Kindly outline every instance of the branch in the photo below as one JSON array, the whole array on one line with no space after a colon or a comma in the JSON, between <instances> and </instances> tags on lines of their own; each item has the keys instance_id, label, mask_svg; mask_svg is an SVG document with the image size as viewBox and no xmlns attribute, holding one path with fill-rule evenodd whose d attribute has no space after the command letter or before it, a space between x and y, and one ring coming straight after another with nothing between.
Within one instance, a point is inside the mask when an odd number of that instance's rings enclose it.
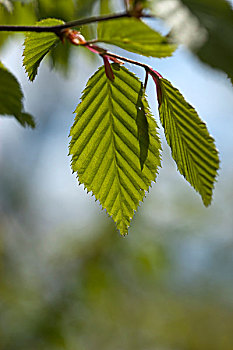
<instances>
[{"instance_id":1,"label":"branch","mask_svg":"<svg viewBox=\"0 0 233 350\"><path fill-rule=\"evenodd\" d=\"M19 32L50 32L54 33L58 35L60 34L62 30L73 27L87 24L116 19L127 17L132 17L132 13L126 11L121 13L116 14L99 16L95 16L87 18L75 20L73 21L67 22L61 25L51 26L50 27L46 26L32 26L12 25L0 25L0 31ZM148 15L144 15L141 17L149 17Z\"/></svg>"},{"instance_id":2,"label":"branch","mask_svg":"<svg viewBox=\"0 0 233 350\"><path fill-rule=\"evenodd\" d=\"M124 61L132 64L135 65L139 66L143 68L147 71L150 71L152 68L148 65L131 59L115 54L108 51L107 50L104 54L110 57L111 57L121 60L119 61Z\"/></svg>"},{"instance_id":3,"label":"branch","mask_svg":"<svg viewBox=\"0 0 233 350\"><path fill-rule=\"evenodd\" d=\"M149 74L148 70L144 71L146 72L144 83L143 88L144 86L144 90L146 90L148 81Z\"/></svg>"}]
</instances>

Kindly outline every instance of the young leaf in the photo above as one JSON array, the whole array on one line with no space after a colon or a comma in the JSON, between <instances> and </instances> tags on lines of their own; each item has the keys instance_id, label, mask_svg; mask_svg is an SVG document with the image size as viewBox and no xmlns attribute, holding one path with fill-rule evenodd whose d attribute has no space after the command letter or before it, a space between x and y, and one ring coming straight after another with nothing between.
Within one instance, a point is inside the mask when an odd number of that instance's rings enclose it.
<instances>
[{"instance_id":1,"label":"young leaf","mask_svg":"<svg viewBox=\"0 0 233 350\"><path fill-rule=\"evenodd\" d=\"M99 22L98 27L98 41L107 43L118 46L126 50L146 56L160 57L164 57L171 56L176 48L176 46L169 43L167 38L152 29L139 19L133 18L122 18L120 19L103 22Z\"/></svg>"},{"instance_id":2,"label":"young leaf","mask_svg":"<svg viewBox=\"0 0 233 350\"><path fill-rule=\"evenodd\" d=\"M78 174L79 182L84 184L88 191L92 192L116 223L117 227L122 235L127 234L129 224L139 204L143 199L151 184L155 180L160 162L160 142L156 130L157 126L149 111L148 105L144 96L141 82L124 67L120 67L117 63L111 65L115 77L113 81L107 78L103 65L89 80L82 96L82 101L77 108L75 121L70 133L72 137L69 148L72 159L71 165L74 172ZM143 138L140 128L144 126L147 119L149 140ZM143 165L143 171L141 165L143 155L147 155Z\"/></svg>"},{"instance_id":3,"label":"young leaf","mask_svg":"<svg viewBox=\"0 0 233 350\"><path fill-rule=\"evenodd\" d=\"M21 125L25 126L29 126L33 128L35 127L35 123L32 116L28 114L23 112L23 106L22 102L23 96L20 86L17 80L4 66L0 61L0 83L1 81L0 88L0 115L13 115L19 121Z\"/></svg>"},{"instance_id":4,"label":"young leaf","mask_svg":"<svg viewBox=\"0 0 233 350\"><path fill-rule=\"evenodd\" d=\"M173 87L171 83L166 79L160 78L159 81L161 92L161 102L159 108L160 119L165 131L166 139L171 148L173 157L177 165L179 171L201 196L205 206L211 205L212 193L215 180L219 166L218 152L215 147L214 140L210 135L204 122L199 117L194 108L188 103L177 89Z\"/></svg>"},{"instance_id":5,"label":"young leaf","mask_svg":"<svg viewBox=\"0 0 233 350\"><path fill-rule=\"evenodd\" d=\"M36 75L37 75L37 71L41 61L44 57L60 40L56 34L52 33L38 33L32 32L26 34L26 38L24 42L24 46L25 46L23 54L24 58L23 60L23 64L25 68L29 78L32 82L34 80ZM46 26L50 26L59 25L64 23L62 20L47 18L36 23L36 25Z\"/></svg>"}]
</instances>

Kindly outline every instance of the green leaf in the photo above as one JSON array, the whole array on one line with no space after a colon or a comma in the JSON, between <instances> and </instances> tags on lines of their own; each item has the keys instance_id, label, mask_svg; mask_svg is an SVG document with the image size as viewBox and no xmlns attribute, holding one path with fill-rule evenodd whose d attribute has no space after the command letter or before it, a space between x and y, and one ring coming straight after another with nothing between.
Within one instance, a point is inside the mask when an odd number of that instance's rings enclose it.
<instances>
[{"instance_id":1,"label":"green leaf","mask_svg":"<svg viewBox=\"0 0 233 350\"><path fill-rule=\"evenodd\" d=\"M37 75L37 71L41 61L48 52L58 43L60 39L53 33L39 33L31 32L27 33L24 45L25 46L23 54L24 55L23 64L30 80L33 81L36 75ZM63 24L64 22L60 20L50 18L37 22L36 25L45 26L51 26Z\"/></svg>"},{"instance_id":2,"label":"green leaf","mask_svg":"<svg viewBox=\"0 0 233 350\"><path fill-rule=\"evenodd\" d=\"M28 126L32 128L35 128L36 125L34 119L30 114L26 113L21 113L18 118L17 118L21 125L25 127L26 126Z\"/></svg>"},{"instance_id":3,"label":"green leaf","mask_svg":"<svg viewBox=\"0 0 233 350\"><path fill-rule=\"evenodd\" d=\"M52 67L53 68L57 69L59 72L63 73L65 77L68 77L68 74L71 68L70 59L71 53L73 48L67 40L66 39L62 45L58 45L54 48L51 50L50 55ZM89 51L87 50L86 50L84 51Z\"/></svg>"},{"instance_id":4,"label":"green leaf","mask_svg":"<svg viewBox=\"0 0 233 350\"><path fill-rule=\"evenodd\" d=\"M80 183L83 183L87 190L92 192L116 223L117 227L122 235L127 234L129 224L139 204L143 199L151 184L155 180L160 162L160 141L156 131L157 125L150 113L148 105L142 91L142 84L135 76L125 68L112 63L112 68L115 78L113 82L106 77L104 66L99 69L89 80L82 96L82 102L77 106L75 122L71 129L70 153L72 157L72 170L77 173ZM146 117L148 125L149 144L140 135L140 127L144 126ZM141 164L143 152L147 154L142 171Z\"/></svg>"},{"instance_id":5,"label":"green leaf","mask_svg":"<svg viewBox=\"0 0 233 350\"><path fill-rule=\"evenodd\" d=\"M23 94L21 90L20 86L17 80L4 66L0 61L0 82L1 80L0 89L0 115L13 115L18 121L21 125L25 126L29 126L33 128L35 127L35 123L32 116L27 113L24 113L23 108L22 100L23 98Z\"/></svg>"},{"instance_id":6,"label":"green leaf","mask_svg":"<svg viewBox=\"0 0 233 350\"><path fill-rule=\"evenodd\" d=\"M171 56L176 48L176 46L169 43L167 38L152 29L139 19L133 18L122 18L104 22L99 22L98 27L98 41L107 43L118 46L126 50L146 56L160 57L164 57Z\"/></svg>"},{"instance_id":7,"label":"green leaf","mask_svg":"<svg viewBox=\"0 0 233 350\"><path fill-rule=\"evenodd\" d=\"M218 153L215 147L214 140L210 135L204 122L199 117L194 108L188 103L177 89L173 87L170 81L160 78L161 99L161 103L159 108L160 118L165 131L166 139L171 148L173 158L177 165L179 171L201 196L205 206L210 205L212 198L212 193L217 172L219 165Z\"/></svg>"}]
</instances>

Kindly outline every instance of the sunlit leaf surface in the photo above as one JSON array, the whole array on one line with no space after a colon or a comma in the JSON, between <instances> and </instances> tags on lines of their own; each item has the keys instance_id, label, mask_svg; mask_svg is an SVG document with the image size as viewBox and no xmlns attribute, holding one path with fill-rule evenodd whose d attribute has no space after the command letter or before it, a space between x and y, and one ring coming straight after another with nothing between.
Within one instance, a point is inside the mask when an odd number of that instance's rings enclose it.
<instances>
[{"instance_id":1,"label":"sunlit leaf surface","mask_svg":"<svg viewBox=\"0 0 233 350\"><path fill-rule=\"evenodd\" d=\"M27 33L24 45L25 46L23 54L24 55L23 64L25 68L29 78L32 82L34 80L40 63L46 54L58 43L60 39L53 33L39 33L31 32ZM37 25L46 26L52 26L61 24L65 23L63 21L55 19L46 19L41 21L37 22Z\"/></svg>"},{"instance_id":2,"label":"sunlit leaf surface","mask_svg":"<svg viewBox=\"0 0 233 350\"><path fill-rule=\"evenodd\" d=\"M121 234L127 234L129 224L139 204L143 199L151 184L155 181L160 161L160 142L156 132L156 123L150 113L142 88L141 82L130 72L125 67L120 67L116 64L111 64L115 78L112 82L106 76L104 67L100 68L89 80L82 96L82 101L77 107L75 121L71 131L70 153L72 157L72 170L78 174L79 182L84 184L88 191L92 192L116 223ZM142 130L145 126L145 118L147 123L147 136Z\"/></svg>"},{"instance_id":3,"label":"sunlit leaf surface","mask_svg":"<svg viewBox=\"0 0 233 350\"><path fill-rule=\"evenodd\" d=\"M201 120L193 107L188 103L177 89L173 87L171 83L165 79L160 79L160 84L162 96L162 100L159 108L160 118L165 131L166 138L168 143L171 147L173 157L180 172L185 178L201 195L204 205L207 206L211 203L213 187L219 165L218 153L214 144L214 139L210 136L205 123Z\"/></svg>"},{"instance_id":4,"label":"sunlit leaf surface","mask_svg":"<svg viewBox=\"0 0 233 350\"><path fill-rule=\"evenodd\" d=\"M163 36L159 33L150 28L150 27L140 20L135 18L122 18L118 19L104 22L100 22L98 25L98 39L99 41L118 46L126 50L146 56L161 57L171 56L174 51L176 46L169 43L167 38Z\"/></svg>"}]
</instances>

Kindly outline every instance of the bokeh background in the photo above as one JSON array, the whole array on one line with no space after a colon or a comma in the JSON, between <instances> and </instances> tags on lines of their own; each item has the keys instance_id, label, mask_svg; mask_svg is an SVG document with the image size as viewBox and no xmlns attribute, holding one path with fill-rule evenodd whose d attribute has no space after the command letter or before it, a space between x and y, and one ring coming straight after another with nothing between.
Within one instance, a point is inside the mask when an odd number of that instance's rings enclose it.
<instances>
[{"instance_id":1,"label":"bokeh background","mask_svg":"<svg viewBox=\"0 0 233 350\"><path fill-rule=\"evenodd\" d=\"M78 185L76 177L71 172L68 154L69 131L74 119L73 111L80 100L81 93L88 79L102 62L85 53L82 48L74 48L70 56L69 69L62 72L52 67L49 60L41 64L38 76L33 84L28 81L22 65L23 37L19 34L9 38L0 51L2 61L21 83L25 96L25 109L36 117L37 126L36 130L24 129L12 118L0 118L0 350L61 350L90 350L94 349L123 350L231 350L233 346L233 148L233 95L231 83L224 73L209 68L183 47L179 48L173 57L161 60L138 57L142 61L149 64L171 81L195 107L199 114L206 122L220 152L221 164L212 205L207 209L203 206L200 198L178 173L161 129L160 133L163 144L163 161L159 176L134 218L127 237L120 237L112 221L90 194ZM158 116L154 85L150 81L147 92L152 112L158 121ZM160 20L152 23L149 19L149 24L166 32ZM140 78L144 79L144 72L128 65ZM120 54L126 54L122 49L110 48ZM136 55L127 53L127 57L138 59Z\"/></svg>"}]
</instances>

